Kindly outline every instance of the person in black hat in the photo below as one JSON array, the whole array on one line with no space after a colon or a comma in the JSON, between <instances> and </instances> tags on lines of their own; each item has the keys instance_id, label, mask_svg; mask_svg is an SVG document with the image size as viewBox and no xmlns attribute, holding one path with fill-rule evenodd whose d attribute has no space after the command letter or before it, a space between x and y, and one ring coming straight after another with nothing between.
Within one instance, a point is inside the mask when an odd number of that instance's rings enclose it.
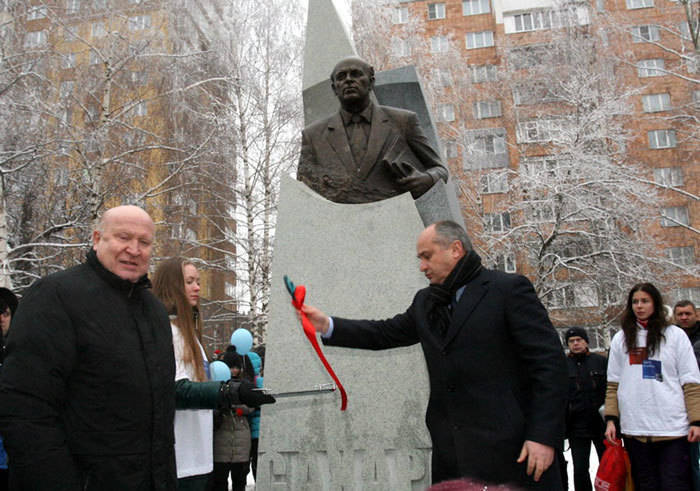
<instances>
[{"instance_id":1,"label":"person in black hat","mask_svg":"<svg viewBox=\"0 0 700 491\"><path fill-rule=\"evenodd\" d=\"M605 400L607 358L590 352L588 345L589 339L586 330L580 327L572 327L566 331L565 337L569 352L567 359L569 380L569 398L567 406L566 433L571 450L574 470L574 485L576 491L592 490L589 471L590 449L592 442L600 459L605 449L603 442L605 425L599 411Z\"/></svg>"}]
</instances>

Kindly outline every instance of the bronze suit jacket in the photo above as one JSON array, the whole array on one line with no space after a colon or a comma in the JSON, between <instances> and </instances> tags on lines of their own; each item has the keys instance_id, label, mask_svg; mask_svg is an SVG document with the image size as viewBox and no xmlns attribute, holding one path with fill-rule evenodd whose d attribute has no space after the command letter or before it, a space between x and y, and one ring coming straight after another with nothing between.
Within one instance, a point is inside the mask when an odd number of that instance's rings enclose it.
<instances>
[{"instance_id":1,"label":"bronze suit jacket","mask_svg":"<svg viewBox=\"0 0 700 491\"><path fill-rule=\"evenodd\" d=\"M438 179L447 180L448 171L420 128L416 114L412 112L387 106L373 105L371 127L366 153L362 162L355 163L340 113L315 122L305 128L302 133L302 148L297 175L298 179L329 200L340 203L367 203L395 196L405 191L396 184L397 178L381 160L402 154L401 161L405 157L417 168L432 175L435 183Z\"/></svg>"}]
</instances>

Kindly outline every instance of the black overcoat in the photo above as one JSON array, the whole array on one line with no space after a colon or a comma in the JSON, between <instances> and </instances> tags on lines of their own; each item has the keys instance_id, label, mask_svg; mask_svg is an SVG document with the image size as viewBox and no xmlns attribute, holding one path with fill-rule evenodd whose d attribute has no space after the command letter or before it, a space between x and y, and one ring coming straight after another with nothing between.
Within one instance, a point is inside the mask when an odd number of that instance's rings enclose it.
<instances>
[{"instance_id":1,"label":"black overcoat","mask_svg":"<svg viewBox=\"0 0 700 491\"><path fill-rule=\"evenodd\" d=\"M11 462L11 484L17 489L46 490L174 490L176 486L173 425L175 406L175 369L170 322L165 308L148 289L149 283L145 277L137 284L124 281L102 267L92 250L86 263L41 279L32 286L21 301L8 339L7 353L0 380L0 427Z\"/></svg>"},{"instance_id":2,"label":"black overcoat","mask_svg":"<svg viewBox=\"0 0 700 491\"><path fill-rule=\"evenodd\" d=\"M433 444L433 472L440 471L440 478L472 477L494 483L513 482L528 486L534 485L531 479L526 477L524 464L515 464L524 441L530 440L558 448L562 445L567 382L567 367L560 340L529 280L525 277L484 269L469 282L454 310L446 337L442 338L429 324L425 308L428 289L419 290L407 311L385 321L363 321L334 318L334 332L325 344L370 349L382 349L421 343L429 371L430 393L426 421ZM554 464L539 483L543 489L560 489L558 471Z\"/></svg>"}]
</instances>

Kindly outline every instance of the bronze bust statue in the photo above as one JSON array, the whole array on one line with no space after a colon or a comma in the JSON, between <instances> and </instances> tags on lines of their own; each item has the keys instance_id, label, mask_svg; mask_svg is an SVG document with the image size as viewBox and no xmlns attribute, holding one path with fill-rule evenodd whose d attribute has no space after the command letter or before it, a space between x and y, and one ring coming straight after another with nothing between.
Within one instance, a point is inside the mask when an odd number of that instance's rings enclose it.
<instances>
[{"instance_id":1,"label":"bronze bust statue","mask_svg":"<svg viewBox=\"0 0 700 491\"><path fill-rule=\"evenodd\" d=\"M409 191L416 199L428 190L440 179L447 181L448 171L420 128L416 114L402 109L374 104L369 97L374 85L374 69L361 58L350 57L342 60L335 66L331 75L331 86L341 105L338 113L309 125L302 131L302 148L297 175L298 179L329 200L340 203L365 203L385 199Z\"/></svg>"}]
</instances>

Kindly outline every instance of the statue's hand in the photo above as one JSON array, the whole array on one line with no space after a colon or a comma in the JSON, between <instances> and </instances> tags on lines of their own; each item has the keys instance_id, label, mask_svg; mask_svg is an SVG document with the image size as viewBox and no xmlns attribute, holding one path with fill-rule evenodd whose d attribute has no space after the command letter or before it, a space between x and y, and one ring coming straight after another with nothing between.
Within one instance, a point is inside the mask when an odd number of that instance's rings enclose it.
<instances>
[{"instance_id":1,"label":"statue's hand","mask_svg":"<svg viewBox=\"0 0 700 491\"><path fill-rule=\"evenodd\" d=\"M433 178L429 173L422 172L417 169L413 168L412 172L405 177L397 179L398 184L406 191L410 191L415 200L429 190L434 184Z\"/></svg>"}]
</instances>

